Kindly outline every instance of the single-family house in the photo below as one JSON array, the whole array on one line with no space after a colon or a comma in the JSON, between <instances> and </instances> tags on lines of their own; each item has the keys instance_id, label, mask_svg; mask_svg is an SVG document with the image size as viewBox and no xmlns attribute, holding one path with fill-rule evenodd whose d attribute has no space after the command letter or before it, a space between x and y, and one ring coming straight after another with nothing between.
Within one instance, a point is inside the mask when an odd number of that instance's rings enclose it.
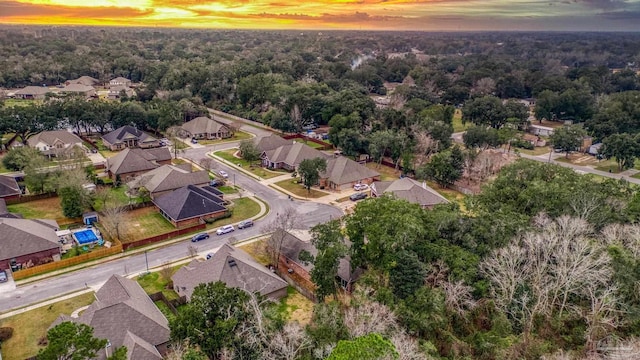
<instances>
[{"instance_id":1,"label":"single-family house","mask_svg":"<svg viewBox=\"0 0 640 360\"><path fill-rule=\"evenodd\" d=\"M531 134L525 134L522 136L522 140L527 142L534 146L535 147L542 147L546 146L546 141L539 136Z\"/></svg>"},{"instance_id":2,"label":"single-family house","mask_svg":"<svg viewBox=\"0 0 640 360\"><path fill-rule=\"evenodd\" d=\"M107 134L102 137L103 144L111 150L116 151L126 148L146 148L159 147L160 143L158 139L130 125L125 125Z\"/></svg>"},{"instance_id":3,"label":"single-family house","mask_svg":"<svg viewBox=\"0 0 640 360\"><path fill-rule=\"evenodd\" d=\"M326 170L320 174L320 187L324 187L330 189L339 191L349 189L356 184L369 184L380 179L380 174L376 171L369 168L344 156L337 156L327 160L327 165Z\"/></svg>"},{"instance_id":4,"label":"single-family house","mask_svg":"<svg viewBox=\"0 0 640 360\"><path fill-rule=\"evenodd\" d=\"M180 296L185 296L189 302L194 290L199 284L221 281L228 287L238 288L253 293L259 293L272 299L279 299L287 295L287 283L264 266L258 263L249 255L243 251L225 242L209 260L195 260L180 269L172 276L173 288Z\"/></svg>"},{"instance_id":5,"label":"single-family house","mask_svg":"<svg viewBox=\"0 0 640 360\"><path fill-rule=\"evenodd\" d=\"M118 77L109 81L109 85L110 89L112 87L121 86L130 87L132 83L131 80L128 79L123 77Z\"/></svg>"},{"instance_id":6,"label":"single-family house","mask_svg":"<svg viewBox=\"0 0 640 360\"><path fill-rule=\"evenodd\" d=\"M554 128L544 126L540 125L533 124L529 126L529 130L532 134L540 136L551 136L554 132Z\"/></svg>"},{"instance_id":7,"label":"single-family house","mask_svg":"<svg viewBox=\"0 0 640 360\"><path fill-rule=\"evenodd\" d=\"M142 188L146 189L152 199L169 192L188 185L193 185L201 187L209 184L210 179L207 171L204 170L192 172L190 164L183 164L186 166L163 165L157 168L144 173L127 184L128 188L134 191L138 191Z\"/></svg>"},{"instance_id":8,"label":"single-family house","mask_svg":"<svg viewBox=\"0 0 640 360\"><path fill-rule=\"evenodd\" d=\"M96 96L96 92L94 87L77 83L75 84L66 85L66 86L59 90L59 93L67 95L77 95L87 97L87 98Z\"/></svg>"},{"instance_id":9,"label":"single-family house","mask_svg":"<svg viewBox=\"0 0 640 360\"><path fill-rule=\"evenodd\" d=\"M227 126L207 117L198 117L181 125L181 129L185 132L186 136L184 136L198 139L205 139L210 140L228 138L232 135L230 130Z\"/></svg>"},{"instance_id":10,"label":"single-family house","mask_svg":"<svg viewBox=\"0 0 640 360\"><path fill-rule=\"evenodd\" d=\"M121 86L111 86L108 91L107 98L110 100L115 100L120 99L123 95L127 97L131 97L135 95L135 93L133 89L129 87L120 85Z\"/></svg>"},{"instance_id":11,"label":"single-family house","mask_svg":"<svg viewBox=\"0 0 640 360\"><path fill-rule=\"evenodd\" d=\"M36 100L40 100L44 99L46 94L52 92L49 88L45 87L33 86L28 86L15 92L14 95L17 98L21 99Z\"/></svg>"},{"instance_id":12,"label":"single-family house","mask_svg":"<svg viewBox=\"0 0 640 360\"><path fill-rule=\"evenodd\" d=\"M68 80L63 84L67 85L77 84L94 87L94 86L99 85L100 81L99 80L89 76L82 76L76 79Z\"/></svg>"},{"instance_id":13,"label":"single-family house","mask_svg":"<svg viewBox=\"0 0 640 360\"><path fill-rule=\"evenodd\" d=\"M50 157L75 157L80 154L84 155L89 151L84 144L82 139L70 132L65 130L57 130L53 131L44 131L27 138L27 145L37 149L43 153L43 155Z\"/></svg>"},{"instance_id":14,"label":"single-family house","mask_svg":"<svg viewBox=\"0 0 640 360\"><path fill-rule=\"evenodd\" d=\"M18 268L25 268L53 261L59 261L61 257L61 247L56 231L59 230L58 224L53 220L10 218L0 218L0 259L0 270L8 269L13 262Z\"/></svg>"},{"instance_id":15,"label":"single-family house","mask_svg":"<svg viewBox=\"0 0 640 360\"><path fill-rule=\"evenodd\" d=\"M0 175L0 198L5 199L12 199L20 197L22 195L22 191L17 182L15 178L11 176Z\"/></svg>"},{"instance_id":16,"label":"single-family house","mask_svg":"<svg viewBox=\"0 0 640 360\"><path fill-rule=\"evenodd\" d=\"M214 193L211 186L198 187L194 185L189 185L157 197L152 201L163 216L178 228L191 226L199 224L207 219L220 217L226 214L228 210L225 205L225 201Z\"/></svg>"},{"instance_id":17,"label":"single-family house","mask_svg":"<svg viewBox=\"0 0 640 360\"><path fill-rule=\"evenodd\" d=\"M66 321L92 326L94 337L107 340L109 344L98 352L96 359L103 360L111 356L116 349L123 346L127 348L127 360L161 360L169 352L170 331L167 319L136 281L117 275L112 275L95 294L95 301L75 319L61 314L50 327Z\"/></svg>"},{"instance_id":18,"label":"single-family house","mask_svg":"<svg viewBox=\"0 0 640 360\"><path fill-rule=\"evenodd\" d=\"M308 283L312 283L310 273L314 266L311 262L300 259L300 253L305 252L315 257L318 251L310 241L310 236L308 232L304 231L298 231L294 234L290 232L285 232L278 230L273 235L283 240L281 248L279 267L286 267L281 271L290 274L294 273ZM339 260L337 277L336 279L340 284L342 288L349 292L353 291L353 284L359 278L363 271L359 268L352 271L351 266L350 259L348 256Z\"/></svg>"},{"instance_id":19,"label":"single-family house","mask_svg":"<svg viewBox=\"0 0 640 360\"><path fill-rule=\"evenodd\" d=\"M393 181L376 181L371 186L371 197L379 197L386 193L392 194L396 198L420 205L423 209L428 209L432 208L436 205L441 204L448 203L448 200L442 196L433 189L426 185L426 183L420 184L416 181L406 177Z\"/></svg>"},{"instance_id":20,"label":"single-family house","mask_svg":"<svg viewBox=\"0 0 640 360\"><path fill-rule=\"evenodd\" d=\"M268 151L273 150L281 146L291 145L294 141L285 139L275 134L270 134L272 135L260 137L254 140L256 147L261 153Z\"/></svg>"},{"instance_id":21,"label":"single-family house","mask_svg":"<svg viewBox=\"0 0 640 360\"><path fill-rule=\"evenodd\" d=\"M123 182L128 182L133 180L134 178L163 165L167 165L171 163L171 152L166 148L142 149L128 148L112 157L107 159L105 167L109 177L115 181L119 178Z\"/></svg>"},{"instance_id":22,"label":"single-family house","mask_svg":"<svg viewBox=\"0 0 640 360\"><path fill-rule=\"evenodd\" d=\"M273 150L263 151L261 157L263 166L270 168L280 168L292 171L294 171L301 162L306 159L310 159L319 158L328 159L329 156L303 143L296 142L291 144L281 146L274 149Z\"/></svg>"}]
</instances>

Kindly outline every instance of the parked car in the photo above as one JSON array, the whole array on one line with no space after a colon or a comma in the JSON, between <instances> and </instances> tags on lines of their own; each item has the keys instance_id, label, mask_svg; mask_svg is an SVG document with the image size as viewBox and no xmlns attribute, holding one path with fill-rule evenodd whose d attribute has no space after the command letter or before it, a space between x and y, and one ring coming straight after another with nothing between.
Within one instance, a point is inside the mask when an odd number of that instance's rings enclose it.
<instances>
[{"instance_id":1,"label":"parked car","mask_svg":"<svg viewBox=\"0 0 640 360\"><path fill-rule=\"evenodd\" d=\"M7 274L4 270L0 270L0 283L5 282L9 281L8 280Z\"/></svg>"},{"instance_id":2,"label":"parked car","mask_svg":"<svg viewBox=\"0 0 640 360\"><path fill-rule=\"evenodd\" d=\"M354 186L354 190L356 191L360 191L368 189L370 187L366 184L355 184Z\"/></svg>"},{"instance_id":3,"label":"parked car","mask_svg":"<svg viewBox=\"0 0 640 360\"><path fill-rule=\"evenodd\" d=\"M364 199L368 196L366 193L363 192L360 192L352 194L349 198L352 201L356 201Z\"/></svg>"},{"instance_id":4,"label":"parked car","mask_svg":"<svg viewBox=\"0 0 640 360\"><path fill-rule=\"evenodd\" d=\"M226 179L227 177L228 179L228 172L227 174L224 170L220 170L219 173L219 175Z\"/></svg>"},{"instance_id":5,"label":"parked car","mask_svg":"<svg viewBox=\"0 0 640 360\"><path fill-rule=\"evenodd\" d=\"M191 141L192 144L197 144L198 142L198 140L194 138L192 138Z\"/></svg>"},{"instance_id":6,"label":"parked car","mask_svg":"<svg viewBox=\"0 0 640 360\"><path fill-rule=\"evenodd\" d=\"M207 239L209 238L209 234L205 233L200 233L195 235L194 235L191 240L192 242L196 242Z\"/></svg>"},{"instance_id":7,"label":"parked car","mask_svg":"<svg viewBox=\"0 0 640 360\"><path fill-rule=\"evenodd\" d=\"M222 235L228 233L233 232L235 229L233 225L225 225L221 227L216 231L217 236L218 235Z\"/></svg>"},{"instance_id":8,"label":"parked car","mask_svg":"<svg viewBox=\"0 0 640 360\"><path fill-rule=\"evenodd\" d=\"M220 179L214 179L210 181L209 185L213 187L216 187L224 185L224 181Z\"/></svg>"},{"instance_id":9,"label":"parked car","mask_svg":"<svg viewBox=\"0 0 640 360\"><path fill-rule=\"evenodd\" d=\"M250 227L254 226L253 225L253 221L250 219L246 219L248 220L241 221L238 225L238 229L242 229Z\"/></svg>"},{"instance_id":10,"label":"parked car","mask_svg":"<svg viewBox=\"0 0 640 360\"><path fill-rule=\"evenodd\" d=\"M208 253L206 256L206 260L208 260L212 258L214 254L215 253Z\"/></svg>"}]
</instances>

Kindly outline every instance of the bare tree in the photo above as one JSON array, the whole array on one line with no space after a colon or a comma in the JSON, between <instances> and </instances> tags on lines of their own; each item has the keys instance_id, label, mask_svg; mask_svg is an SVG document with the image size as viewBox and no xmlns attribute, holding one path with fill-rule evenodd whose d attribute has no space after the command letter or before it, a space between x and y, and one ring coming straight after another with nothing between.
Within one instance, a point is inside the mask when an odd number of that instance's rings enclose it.
<instances>
[{"instance_id":1,"label":"bare tree","mask_svg":"<svg viewBox=\"0 0 640 360\"><path fill-rule=\"evenodd\" d=\"M115 204L105 204L102 210L101 222L105 228L110 234L113 238L114 232L116 237L120 241L122 240L121 231L122 226L125 221L126 215L126 211L124 206Z\"/></svg>"},{"instance_id":2,"label":"bare tree","mask_svg":"<svg viewBox=\"0 0 640 360\"><path fill-rule=\"evenodd\" d=\"M445 294L445 306L451 311L453 311L459 314L463 314L467 311L476 307L477 303L473 298L472 291L473 290L470 286L466 285L461 281L455 282L446 281L441 286Z\"/></svg>"},{"instance_id":3,"label":"bare tree","mask_svg":"<svg viewBox=\"0 0 640 360\"><path fill-rule=\"evenodd\" d=\"M589 301L590 305L587 309L577 308L578 312L583 318L587 324L587 328L585 333L586 347L588 351L595 351L597 343L611 333L613 329L617 328L620 323L619 301L616 295L617 290L614 286L609 286L603 289L596 284L589 284L584 287L583 291Z\"/></svg>"},{"instance_id":4,"label":"bare tree","mask_svg":"<svg viewBox=\"0 0 640 360\"><path fill-rule=\"evenodd\" d=\"M276 218L265 226L264 232L271 233L266 242L266 249L273 266L278 270L278 265L283 243L286 238L288 232L302 228L302 216L294 208L288 207L282 212L276 214Z\"/></svg>"},{"instance_id":5,"label":"bare tree","mask_svg":"<svg viewBox=\"0 0 640 360\"><path fill-rule=\"evenodd\" d=\"M188 257L193 257L197 256L197 254L198 250L196 246L192 245L189 245L187 249L187 253Z\"/></svg>"},{"instance_id":6,"label":"bare tree","mask_svg":"<svg viewBox=\"0 0 640 360\"><path fill-rule=\"evenodd\" d=\"M173 269L172 269L170 264L167 260L167 262L164 262L159 272L160 274L165 280L170 281L173 273Z\"/></svg>"},{"instance_id":7,"label":"bare tree","mask_svg":"<svg viewBox=\"0 0 640 360\"><path fill-rule=\"evenodd\" d=\"M372 301L368 301L359 306L352 306L344 313L344 322L352 338L356 338L370 333L389 334L395 333L398 329L397 321L394 312L386 306L377 302Z\"/></svg>"},{"instance_id":8,"label":"bare tree","mask_svg":"<svg viewBox=\"0 0 640 360\"><path fill-rule=\"evenodd\" d=\"M283 329L275 333L271 338L268 344L268 350L269 356L266 358L289 360L296 360L302 352L311 346L311 341L301 326L296 322L289 322L284 325Z\"/></svg>"},{"instance_id":9,"label":"bare tree","mask_svg":"<svg viewBox=\"0 0 640 360\"><path fill-rule=\"evenodd\" d=\"M426 355L421 351L417 341L411 337L401 330L396 333L391 337L391 341L397 350L399 355L398 360L427 360L432 358Z\"/></svg>"},{"instance_id":10,"label":"bare tree","mask_svg":"<svg viewBox=\"0 0 640 360\"><path fill-rule=\"evenodd\" d=\"M214 170L214 166L215 162L208 156L201 159L200 158L199 164L202 168L208 171L212 171L213 168Z\"/></svg>"},{"instance_id":11,"label":"bare tree","mask_svg":"<svg viewBox=\"0 0 640 360\"><path fill-rule=\"evenodd\" d=\"M242 124L237 122L234 122L227 124L227 126L229 129L232 136L236 134L240 129L242 125Z\"/></svg>"}]
</instances>

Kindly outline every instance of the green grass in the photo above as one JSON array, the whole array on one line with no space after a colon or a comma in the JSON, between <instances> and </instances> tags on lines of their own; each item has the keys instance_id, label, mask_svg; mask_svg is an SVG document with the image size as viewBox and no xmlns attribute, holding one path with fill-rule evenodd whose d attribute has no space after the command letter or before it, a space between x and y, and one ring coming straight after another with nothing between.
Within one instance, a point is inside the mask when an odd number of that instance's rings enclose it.
<instances>
[{"instance_id":1,"label":"green grass","mask_svg":"<svg viewBox=\"0 0 640 360\"><path fill-rule=\"evenodd\" d=\"M103 157L108 158L116 155L120 152L116 151L112 151L103 144L102 139L97 139L95 140L95 144L97 147L99 152Z\"/></svg>"},{"instance_id":2,"label":"green grass","mask_svg":"<svg viewBox=\"0 0 640 360\"><path fill-rule=\"evenodd\" d=\"M457 109L454 114L453 119L453 124L454 132L460 132L464 131L473 125L470 123L463 124L462 121L462 114L461 110Z\"/></svg>"},{"instance_id":3,"label":"green grass","mask_svg":"<svg viewBox=\"0 0 640 360\"><path fill-rule=\"evenodd\" d=\"M144 290L148 294L153 294L158 292L162 292L168 300L171 300L179 298L178 294L171 289L167 289L167 285L170 281L170 277L166 279L158 272L151 272L137 277L136 280ZM175 271L181 266L171 268L171 274L175 273Z\"/></svg>"},{"instance_id":4,"label":"green grass","mask_svg":"<svg viewBox=\"0 0 640 360\"><path fill-rule=\"evenodd\" d=\"M224 139L214 140L198 140L198 143L202 145L209 145L223 143L228 142L239 141L248 139L252 138L252 135L246 132L242 131L237 131L232 137Z\"/></svg>"},{"instance_id":5,"label":"green grass","mask_svg":"<svg viewBox=\"0 0 640 360\"><path fill-rule=\"evenodd\" d=\"M521 153L534 156L538 156L540 155L547 154L551 151L552 151L550 147L548 146L544 146L546 147L536 147L532 150L525 149L512 147L512 151L515 151L516 149Z\"/></svg>"},{"instance_id":6,"label":"green grass","mask_svg":"<svg viewBox=\"0 0 640 360\"><path fill-rule=\"evenodd\" d=\"M61 314L69 315L75 310L79 308L90 304L94 301L94 297L93 293L88 293L58 302L19 314L0 321L0 326L5 327L12 327L14 330L13 337L2 344L2 357L7 360L24 359L35 356L42 347L38 346L38 340L45 336L48 328L55 319Z\"/></svg>"},{"instance_id":7,"label":"green grass","mask_svg":"<svg viewBox=\"0 0 640 360\"><path fill-rule=\"evenodd\" d=\"M274 184L285 190L299 197L310 198L319 198L328 195L328 193L312 189L309 191L305 189L303 185L297 182L300 178L294 178L292 179L288 179L277 182Z\"/></svg>"},{"instance_id":8,"label":"green grass","mask_svg":"<svg viewBox=\"0 0 640 360\"><path fill-rule=\"evenodd\" d=\"M257 215L260 211L260 205L255 201L247 197L233 200L234 205L233 208L232 216L227 218L221 219L211 224L206 225L209 229L218 227L224 225L235 223L249 218Z\"/></svg>"},{"instance_id":9,"label":"green grass","mask_svg":"<svg viewBox=\"0 0 640 360\"><path fill-rule=\"evenodd\" d=\"M602 165L594 167L594 169L601 171L613 173L620 173L619 169L617 164L604 164L606 165ZM560 159L555 159L558 160Z\"/></svg>"},{"instance_id":10,"label":"green grass","mask_svg":"<svg viewBox=\"0 0 640 360\"><path fill-rule=\"evenodd\" d=\"M306 325L310 322L313 310L313 302L306 298L293 288L290 285L287 289L287 296L281 299L277 308L278 312L286 319L290 321L296 321L302 325Z\"/></svg>"},{"instance_id":11,"label":"green grass","mask_svg":"<svg viewBox=\"0 0 640 360\"><path fill-rule=\"evenodd\" d=\"M218 151L214 153L217 156L234 164L239 165L242 169L251 173L263 179L267 179L279 176L283 174L282 172L276 172L267 170L261 167L257 163L252 164L245 160L234 156L238 149L227 149L229 150Z\"/></svg>"},{"instance_id":12,"label":"green grass","mask_svg":"<svg viewBox=\"0 0 640 360\"><path fill-rule=\"evenodd\" d=\"M313 148L318 149L323 148L323 145L321 145L311 141L305 141L304 139L296 138L295 141L301 143L303 143Z\"/></svg>"},{"instance_id":13,"label":"green grass","mask_svg":"<svg viewBox=\"0 0 640 360\"><path fill-rule=\"evenodd\" d=\"M225 194L229 194L238 193L238 190L234 187L225 185L223 186L218 187L218 191L219 190Z\"/></svg>"},{"instance_id":14,"label":"green grass","mask_svg":"<svg viewBox=\"0 0 640 360\"><path fill-rule=\"evenodd\" d=\"M154 303L159 310L163 313L165 317L169 320L175 317L175 316L168 306L162 301L155 301Z\"/></svg>"},{"instance_id":15,"label":"green grass","mask_svg":"<svg viewBox=\"0 0 640 360\"><path fill-rule=\"evenodd\" d=\"M166 233L175 230L175 227L158 212L155 207L147 207L128 212L125 218L125 222L121 228L121 235L123 243L129 242L149 237Z\"/></svg>"},{"instance_id":16,"label":"green grass","mask_svg":"<svg viewBox=\"0 0 640 360\"><path fill-rule=\"evenodd\" d=\"M36 103L42 103L42 100L37 100L17 99L5 99L4 102L4 106L8 108L10 107L21 106L19 107L25 106Z\"/></svg>"},{"instance_id":17,"label":"green grass","mask_svg":"<svg viewBox=\"0 0 640 360\"><path fill-rule=\"evenodd\" d=\"M9 212L17 213L28 219L59 219L64 218L60 204L60 198L55 197L45 199L27 202L25 203L8 205L7 207Z\"/></svg>"},{"instance_id":18,"label":"green grass","mask_svg":"<svg viewBox=\"0 0 640 360\"><path fill-rule=\"evenodd\" d=\"M142 199L138 197L129 197L126 193L128 187L122 185L118 187L109 187L108 189L109 193L108 198L113 200L117 202L117 204L122 205L127 205L130 203L134 204L142 202ZM93 206L96 211L101 211L104 204L101 199L95 198Z\"/></svg>"}]
</instances>

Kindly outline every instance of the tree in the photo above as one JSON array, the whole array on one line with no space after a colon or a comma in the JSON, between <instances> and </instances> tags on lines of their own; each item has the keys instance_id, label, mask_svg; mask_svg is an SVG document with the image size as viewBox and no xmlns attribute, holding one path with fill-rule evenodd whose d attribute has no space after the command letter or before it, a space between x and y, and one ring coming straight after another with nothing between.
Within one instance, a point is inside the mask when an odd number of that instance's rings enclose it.
<instances>
[{"instance_id":1,"label":"tree","mask_svg":"<svg viewBox=\"0 0 640 360\"><path fill-rule=\"evenodd\" d=\"M61 205L63 213L66 217L71 218L76 218L81 216L84 210L84 206L83 195L84 190L82 187L70 186L66 186L58 190L58 194L61 200Z\"/></svg>"},{"instance_id":2,"label":"tree","mask_svg":"<svg viewBox=\"0 0 640 360\"><path fill-rule=\"evenodd\" d=\"M424 269L424 266L419 260L415 253L410 251L402 250L395 255L397 256L396 266L390 269L389 282L393 290L394 295L402 300L412 294L423 285L426 273Z\"/></svg>"},{"instance_id":3,"label":"tree","mask_svg":"<svg viewBox=\"0 0 640 360\"><path fill-rule=\"evenodd\" d=\"M285 240L289 231L302 228L302 216L294 208L288 207L281 212L277 213L275 219L265 226L264 233L271 233L266 242L266 250L269 256L272 265L278 270L280 256L284 240Z\"/></svg>"},{"instance_id":4,"label":"tree","mask_svg":"<svg viewBox=\"0 0 640 360\"><path fill-rule=\"evenodd\" d=\"M327 359L328 360L349 360L356 359L367 360L390 359L398 359L399 355L393 344L388 340L384 338L379 334L375 333L371 333L371 334L359 337L352 340L343 340L339 341L336 347Z\"/></svg>"},{"instance_id":5,"label":"tree","mask_svg":"<svg viewBox=\"0 0 640 360\"><path fill-rule=\"evenodd\" d=\"M50 329L47 333L48 344L45 348L40 350L37 356L38 360L78 360L93 359L97 357L98 352L106 346L108 341L104 339L98 339L93 337L93 328L85 324L78 324L67 321L61 323Z\"/></svg>"},{"instance_id":6,"label":"tree","mask_svg":"<svg viewBox=\"0 0 640 360\"><path fill-rule=\"evenodd\" d=\"M382 131L378 131L373 133L369 136L369 153L373 159L374 159L380 164L387 151L393 146L395 135L392 130L386 130Z\"/></svg>"},{"instance_id":7,"label":"tree","mask_svg":"<svg viewBox=\"0 0 640 360\"><path fill-rule=\"evenodd\" d=\"M259 150L255 144L252 140L242 140L239 146L240 154L242 158L251 163L255 162L259 160L261 155Z\"/></svg>"},{"instance_id":8,"label":"tree","mask_svg":"<svg viewBox=\"0 0 640 360\"><path fill-rule=\"evenodd\" d=\"M3 164L7 169L15 171L20 171L29 165L32 159L40 159L44 160L42 153L38 149L26 146L21 146L12 148L6 153L2 159Z\"/></svg>"},{"instance_id":9,"label":"tree","mask_svg":"<svg viewBox=\"0 0 640 360\"><path fill-rule=\"evenodd\" d=\"M466 130L463 136L464 145L468 148L478 148L484 150L490 147L496 147L500 145L501 141L499 134L499 131L494 128L488 128L484 126L474 126Z\"/></svg>"},{"instance_id":10,"label":"tree","mask_svg":"<svg viewBox=\"0 0 640 360\"><path fill-rule=\"evenodd\" d=\"M121 228L125 221L126 214L126 210L124 206L111 202L109 203L105 203L102 209L102 213L101 222L105 228L110 234L113 238L114 234L118 240L122 240L121 233Z\"/></svg>"},{"instance_id":11,"label":"tree","mask_svg":"<svg viewBox=\"0 0 640 360\"><path fill-rule=\"evenodd\" d=\"M485 96L472 99L465 102L462 112L462 123L471 122L478 125L490 126L497 129L501 127L506 122L507 116L507 111L501 100L499 98L492 96Z\"/></svg>"},{"instance_id":12,"label":"tree","mask_svg":"<svg viewBox=\"0 0 640 360\"><path fill-rule=\"evenodd\" d=\"M628 169L633 168L636 159L640 154L640 140L637 136L635 137L627 133L621 134L614 134L604 139L602 147L599 152L603 156L608 159L615 158L618 165L618 170L621 171Z\"/></svg>"},{"instance_id":13,"label":"tree","mask_svg":"<svg viewBox=\"0 0 640 360\"><path fill-rule=\"evenodd\" d=\"M297 168L297 171L301 177L304 185L307 190L308 190L309 194L311 186L318 184L320 177L320 173L326 171L327 164L326 159L322 158L316 158L312 159L303 159Z\"/></svg>"},{"instance_id":14,"label":"tree","mask_svg":"<svg viewBox=\"0 0 640 360\"><path fill-rule=\"evenodd\" d=\"M332 220L326 223L314 226L311 230L312 237L311 242L318 251L316 255L312 260L314 266L310 273L311 279L317 287L316 294L320 302L324 301L325 297L331 295L336 295L338 288L336 281L338 274L340 260L346 256L347 252L347 248L342 230L340 220Z\"/></svg>"},{"instance_id":15,"label":"tree","mask_svg":"<svg viewBox=\"0 0 640 360\"><path fill-rule=\"evenodd\" d=\"M583 138L586 136L586 131L580 126L576 125L567 126L555 129L553 134L550 137L550 141L555 148L560 150L566 153L567 158L570 152L578 150L582 143Z\"/></svg>"},{"instance_id":16,"label":"tree","mask_svg":"<svg viewBox=\"0 0 640 360\"><path fill-rule=\"evenodd\" d=\"M464 156L460 148L456 146L451 150L441 152L432 156L430 162L417 169L416 173L417 177L424 179L426 178L431 179L443 187L450 186L462 176L462 171L464 167Z\"/></svg>"}]
</instances>

